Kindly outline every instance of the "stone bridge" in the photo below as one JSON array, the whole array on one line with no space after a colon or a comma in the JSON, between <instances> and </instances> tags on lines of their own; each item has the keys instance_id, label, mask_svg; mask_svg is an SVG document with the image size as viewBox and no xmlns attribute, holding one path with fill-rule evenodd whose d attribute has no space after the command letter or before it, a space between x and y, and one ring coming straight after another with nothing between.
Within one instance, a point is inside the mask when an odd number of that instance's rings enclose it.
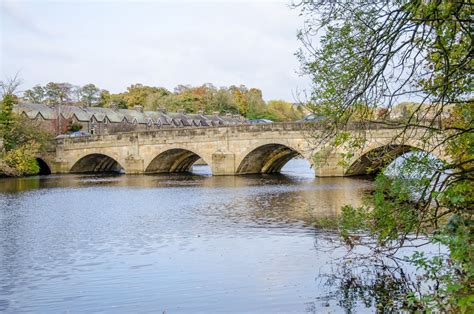
<instances>
[{"instance_id":1,"label":"stone bridge","mask_svg":"<svg viewBox=\"0 0 474 314\"><path fill-rule=\"evenodd\" d=\"M319 147L314 140L319 132L315 126L299 123L271 123L273 124L238 125L219 127L167 129L160 130L84 137L57 139L55 143L55 149L39 157L40 165L53 173L71 173L120 171L129 174L186 172L190 170L193 164L200 158L208 164L213 175L235 175L279 172L290 159L299 156L309 161L317 176L340 176L365 174L376 171L387 162L410 150L426 148L426 143L422 138L420 131L415 130L410 137L397 144L393 142L393 137L399 130L376 126L363 130L355 130L349 132L363 133L367 140L366 145L347 162L343 163L343 149L331 152L323 162L317 161L315 157L323 148ZM391 158L380 158L382 154ZM440 152L434 152L438 156L442 156Z\"/></svg>"}]
</instances>

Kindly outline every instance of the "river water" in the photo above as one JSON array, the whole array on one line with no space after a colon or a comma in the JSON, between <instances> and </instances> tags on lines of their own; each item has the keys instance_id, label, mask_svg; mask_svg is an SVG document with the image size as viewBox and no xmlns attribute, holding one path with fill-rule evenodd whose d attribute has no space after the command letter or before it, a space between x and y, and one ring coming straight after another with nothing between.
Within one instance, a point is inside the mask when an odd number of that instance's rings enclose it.
<instances>
[{"instance_id":1,"label":"river water","mask_svg":"<svg viewBox=\"0 0 474 314\"><path fill-rule=\"evenodd\" d=\"M335 298L327 297L329 288L318 278L331 271L331 262L342 249L318 250L326 234L311 224L315 217L335 217L344 203L359 204L364 194L372 189L371 180L356 178L316 178L304 160L292 160L284 167L282 175L211 177L207 166L195 166L193 175L62 175L0 180L0 312L72 313L83 312L196 313L241 312L256 313L332 313L345 312ZM360 304L359 311L370 311Z\"/></svg>"}]
</instances>

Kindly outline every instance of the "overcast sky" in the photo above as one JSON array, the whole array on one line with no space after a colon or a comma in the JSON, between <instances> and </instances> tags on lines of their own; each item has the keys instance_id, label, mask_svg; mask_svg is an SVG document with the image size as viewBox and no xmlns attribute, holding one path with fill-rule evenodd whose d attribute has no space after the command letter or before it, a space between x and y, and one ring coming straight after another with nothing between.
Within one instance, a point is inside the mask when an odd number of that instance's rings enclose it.
<instances>
[{"instance_id":1,"label":"overcast sky","mask_svg":"<svg viewBox=\"0 0 474 314\"><path fill-rule=\"evenodd\" d=\"M69 82L76 85L91 83L114 92L120 92L134 82L171 89L178 84L200 85L204 83L212 83L217 86L243 85L262 89L264 99L282 99L293 101L295 92L308 87L308 79L298 76L299 63L294 54L299 46L296 36L297 30L303 25L297 11L288 8L288 2L264 1L247 2L241 1L226 2L220 1L72 1L12 1L0 0L1 36L1 49L0 80L19 72L23 82L22 89L49 82Z\"/></svg>"}]
</instances>

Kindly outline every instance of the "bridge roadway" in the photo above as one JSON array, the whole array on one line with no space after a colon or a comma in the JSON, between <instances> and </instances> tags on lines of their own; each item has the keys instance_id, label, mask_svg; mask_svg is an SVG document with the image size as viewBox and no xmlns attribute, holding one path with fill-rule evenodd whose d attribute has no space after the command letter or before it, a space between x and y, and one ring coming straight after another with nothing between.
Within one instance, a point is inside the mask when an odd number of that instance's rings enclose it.
<instances>
[{"instance_id":1,"label":"bridge roadway","mask_svg":"<svg viewBox=\"0 0 474 314\"><path fill-rule=\"evenodd\" d=\"M129 174L187 172L200 157L209 165L213 175L234 175L264 173L277 173L291 159L297 156L302 156L311 164L317 176L344 176L365 174L376 171L387 162L408 151L415 149L426 149L426 143L423 139L421 130L412 130L410 138L393 143L393 138L400 130L374 126L367 130L355 129L350 132L366 136L366 145L360 149L348 161L341 156L348 151L343 147L326 154L322 161L315 158L328 149L320 147L315 139L320 133L314 125L298 123L273 123L267 124L215 127L167 129L85 137L57 139L53 150L40 156L40 164L47 165L52 173L74 173L119 171Z\"/></svg>"}]
</instances>

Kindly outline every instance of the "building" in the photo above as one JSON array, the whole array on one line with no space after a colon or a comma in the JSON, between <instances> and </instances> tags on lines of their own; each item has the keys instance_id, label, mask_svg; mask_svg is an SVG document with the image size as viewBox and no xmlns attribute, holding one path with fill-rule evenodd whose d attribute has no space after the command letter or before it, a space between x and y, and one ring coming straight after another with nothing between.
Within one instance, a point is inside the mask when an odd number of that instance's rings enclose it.
<instances>
[{"instance_id":1,"label":"building","mask_svg":"<svg viewBox=\"0 0 474 314\"><path fill-rule=\"evenodd\" d=\"M56 134L63 134L68 132L72 129L77 129L94 134L106 134L131 131L143 131L164 128L203 127L243 124L248 122L241 116L227 114L225 115L220 115L216 112L211 115L206 115L202 112L195 114L186 114L184 110L174 113L169 113L162 109L155 111L144 111L142 106L136 106L132 109L119 109L95 107L84 107L67 105L55 106L51 106L40 104L23 103L15 105L13 111L20 116L36 121L44 129L52 132Z\"/></svg>"}]
</instances>

